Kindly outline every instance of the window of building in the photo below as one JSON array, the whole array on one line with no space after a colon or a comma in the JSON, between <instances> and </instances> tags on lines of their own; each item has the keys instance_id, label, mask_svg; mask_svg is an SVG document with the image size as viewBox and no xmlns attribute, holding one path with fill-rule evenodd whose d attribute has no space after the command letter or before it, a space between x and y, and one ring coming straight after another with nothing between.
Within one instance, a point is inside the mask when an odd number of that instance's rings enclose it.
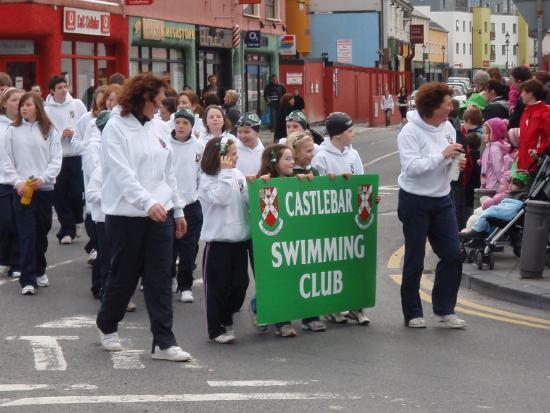
<instances>
[{"instance_id":1,"label":"window of building","mask_svg":"<svg viewBox=\"0 0 550 413\"><path fill-rule=\"evenodd\" d=\"M488 44L484 44L484 53L487 54L488 52Z\"/></svg>"},{"instance_id":2,"label":"window of building","mask_svg":"<svg viewBox=\"0 0 550 413\"><path fill-rule=\"evenodd\" d=\"M464 21L462 21L462 28L463 32L466 32L466 22Z\"/></svg>"},{"instance_id":3,"label":"window of building","mask_svg":"<svg viewBox=\"0 0 550 413\"><path fill-rule=\"evenodd\" d=\"M493 32L494 34L495 30L495 23L491 23L491 32Z\"/></svg>"},{"instance_id":4,"label":"window of building","mask_svg":"<svg viewBox=\"0 0 550 413\"><path fill-rule=\"evenodd\" d=\"M99 86L106 84L109 76L115 72L116 57L115 54L115 46L99 42L85 42L69 40L64 40L61 44L61 66L62 76L66 77L70 93L74 96L80 98L86 102L89 100L87 95L90 89L94 89Z\"/></svg>"},{"instance_id":5,"label":"window of building","mask_svg":"<svg viewBox=\"0 0 550 413\"><path fill-rule=\"evenodd\" d=\"M518 51L518 46L517 44L513 46L513 55L516 56Z\"/></svg>"},{"instance_id":6,"label":"window of building","mask_svg":"<svg viewBox=\"0 0 550 413\"><path fill-rule=\"evenodd\" d=\"M458 32L460 29L460 24L459 20L456 20L456 31Z\"/></svg>"},{"instance_id":7,"label":"window of building","mask_svg":"<svg viewBox=\"0 0 550 413\"><path fill-rule=\"evenodd\" d=\"M495 45L491 45L490 47L491 51L491 60L494 61L496 56L496 47Z\"/></svg>"},{"instance_id":8,"label":"window of building","mask_svg":"<svg viewBox=\"0 0 550 413\"><path fill-rule=\"evenodd\" d=\"M463 49L462 47L463 52L462 52L465 56L466 52L466 45L467 44L463 43Z\"/></svg>"},{"instance_id":9,"label":"window of building","mask_svg":"<svg viewBox=\"0 0 550 413\"><path fill-rule=\"evenodd\" d=\"M501 28L502 34L505 34L506 32L506 24L504 23L502 23Z\"/></svg>"},{"instance_id":10,"label":"window of building","mask_svg":"<svg viewBox=\"0 0 550 413\"><path fill-rule=\"evenodd\" d=\"M513 25L513 34L516 34L517 30L517 27L515 23Z\"/></svg>"},{"instance_id":11,"label":"window of building","mask_svg":"<svg viewBox=\"0 0 550 413\"><path fill-rule=\"evenodd\" d=\"M469 25L469 32L472 32L472 23L470 20Z\"/></svg>"},{"instance_id":12,"label":"window of building","mask_svg":"<svg viewBox=\"0 0 550 413\"><path fill-rule=\"evenodd\" d=\"M185 63L183 51L180 49L174 49L143 46L130 46L130 77L140 73L146 73L150 72L156 75L163 77L170 78L170 83L173 88L177 90L182 90L185 84Z\"/></svg>"},{"instance_id":13,"label":"window of building","mask_svg":"<svg viewBox=\"0 0 550 413\"><path fill-rule=\"evenodd\" d=\"M265 3L265 14L266 18L270 19L279 20L280 18L279 4L279 0L266 0Z\"/></svg>"},{"instance_id":14,"label":"window of building","mask_svg":"<svg viewBox=\"0 0 550 413\"><path fill-rule=\"evenodd\" d=\"M470 42L469 47L469 55L472 55L472 45Z\"/></svg>"},{"instance_id":15,"label":"window of building","mask_svg":"<svg viewBox=\"0 0 550 413\"><path fill-rule=\"evenodd\" d=\"M459 54L460 52L460 46L458 42L456 44L456 54Z\"/></svg>"},{"instance_id":16,"label":"window of building","mask_svg":"<svg viewBox=\"0 0 550 413\"><path fill-rule=\"evenodd\" d=\"M503 57L506 53L506 45L502 45L501 52L501 53Z\"/></svg>"},{"instance_id":17,"label":"window of building","mask_svg":"<svg viewBox=\"0 0 550 413\"><path fill-rule=\"evenodd\" d=\"M487 33L488 29L488 25L486 21L484 23L484 32Z\"/></svg>"},{"instance_id":18,"label":"window of building","mask_svg":"<svg viewBox=\"0 0 550 413\"><path fill-rule=\"evenodd\" d=\"M260 17L260 6L257 4L252 4L248 5L243 5L243 14L248 16L259 17Z\"/></svg>"}]
</instances>

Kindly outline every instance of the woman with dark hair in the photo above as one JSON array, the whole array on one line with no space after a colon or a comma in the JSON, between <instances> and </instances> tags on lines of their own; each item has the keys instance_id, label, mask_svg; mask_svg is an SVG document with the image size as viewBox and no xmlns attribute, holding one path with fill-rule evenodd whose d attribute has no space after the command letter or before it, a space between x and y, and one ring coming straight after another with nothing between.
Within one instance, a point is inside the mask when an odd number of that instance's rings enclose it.
<instances>
[{"instance_id":1,"label":"woman with dark hair","mask_svg":"<svg viewBox=\"0 0 550 413\"><path fill-rule=\"evenodd\" d=\"M402 86L399 91L398 98L397 96L398 105L400 113L402 120L402 124L403 126L406 122L406 116L408 109L408 94L406 86Z\"/></svg>"},{"instance_id":2,"label":"woman with dark hair","mask_svg":"<svg viewBox=\"0 0 550 413\"><path fill-rule=\"evenodd\" d=\"M225 112L227 117L231 123L231 128L230 132L235 136L237 132L236 124L239 119L242 115L240 111L237 106L239 98L238 91L232 89L227 90L225 95L224 100L223 108Z\"/></svg>"},{"instance_id":3,"label":"woman with dark hair","mask_svg":"<svg viewBox=\"0 0 550 413\"><path fill-rule=\"evenodd\" d=\"M21 275L19 279L23 295L34 295L37 287L46 287L50 284L46 272L46 253L48 245L47 237L52 224L53 191L55 182L61 168L62 156L62 149L59 136L45 112L41 97L30 91L21 97L16 118L6 131L4 172L8 181L15 189L13 204L21 257Z\"/></svg>"},{"instance_id":4,"label":"woman with dark hair","mask_svg":"<svg viewBox=\"0 0 550 413\"><path fill-rule=\"evenodd\" d=\"M111 277L103 295L102 303L96 321L103 347L109 351L121 351L122 347L117 332L119 323L126 313L127 306L141 276L147 310L149 315L153 337L152 358L173 361L189 361L191 356L178 347L172 329L172 250L174 235L180 239L186 232L186 223L183 213L183 206L179 199L172 160L172 151L163 134L165 129L161 121L153 119L163 97L164 82L151 74L141 74L125 82L119 102L120 113L113 113L102 133L102 186L101 209L106 214L105 221L106 231L111 243Z\"/></svg>"},{"instance_id":5,"label":"woman with dark hair","mask_svg":"<svg viewBox=\"0 0 550 413\"><path fill-rule=\"evenodd\" d=\"M525 106L520 122L520 132L519 151L517 169L522 170L528 170L533 173L536 168L537 164L537 159L545 153L549 145L550 133L550 107L545 103L546 93L543 85L537 79L531 79L521 84L521 98Z\"/></svg>"},{"instance_id":6,"label":"woman with dark hair","mask_svg":"<svg viewBox=\"0 0 550 413\"><path fill-rule=\"evenodd\" d=\"M289 93L284 93L280 100L280 106L277 115L278 115L277 120L275 124L274 139L275 144L282 138L286 137L286 119L294 109L294 99L293 95Z\"/></svg>"},{"instance_id":7,"label":"woman with dark hair","mask_svg":"<svg viewBox=\"0 0 550 413\"><path fill-rule=\"evenodd\" d=\"M401 289L401 299L405 325L411 328L426 328L419 292L424 262L426 239L430 241L431 247L440 260L436 267L434 287L432 291L433 312L450 328L464 328L466 323L454 313L455 306L462 273L462 262L455 211L450 194L451 190L449 174L454 157L458 156L463 149L462 145L456 143L456 131L447 118L452 110L452 91L446 84L433 82L422 85L416 95L416 110L408 113L408 122L402 129L398 137L398 145L401 162L401 172L398 179L399 187L398 216L403 225L403 231L405 239L405 253ZM459 169L463 169L466 161L459 161Z\"/></svg>"}]
</instances>

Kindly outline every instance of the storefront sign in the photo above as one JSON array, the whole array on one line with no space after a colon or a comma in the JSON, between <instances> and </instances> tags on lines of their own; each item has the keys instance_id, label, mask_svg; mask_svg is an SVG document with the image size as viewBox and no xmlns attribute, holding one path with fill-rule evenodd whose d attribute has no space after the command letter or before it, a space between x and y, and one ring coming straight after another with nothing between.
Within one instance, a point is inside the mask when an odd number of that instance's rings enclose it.
<instances>
[{"instance_id":1,"label":"storefront sign","mask_svg":"<svg viewBox=\"0 0 550 413\"><path fill-rule=\"evenodd\" d=\"M288 55L292 56L296 54L296 36L294 35L285 35L280 37L280 55Z\"/></svg>"},{"instance_id":2,"label":"storefront sign","mask_svg":"<svg viewBox=\"0 0 550 413\"><path fill-rule=\"evenodd\" d=\"M266 184L261 179L249 185L250 212L256 281L257 314L258 322L269 324L353 309L372 307L375 303L376 275L377 209L375 200L378 189L378 175L360 175L349 178L338 177L334 180L327 177L315 177L313 181L284 178L273 179Z\"/></svg>"},{"instance_id":3,"label":"storefront sign","mask_svg":"<svg viewBox=\"0 0 550 413\"><path fill-rule=\"evenodd\" d=\"M337 62L341 63L352 64L352 39L343 39L341 40L337 40Z\"/></svg>"},{"instance_id":4,"label":"storefront sign","mask_svg":"<svg viewBox=\"0 0 550 413\"><path fill-rule=\"evenodd\" d=\"M245 45L249 48L260 48L261 46L261 31L247 31L245 37Z\"/></svg>"},{"instance_id":5,"label":"storefront sign","mask_svg":"<svg viewBox=\"0 0 550 413\"><path fill-rule=\"evenodd\" d=\"M135 38L140 38L143 40L168 41L191 40L195 40L195 27L192 25L145 18L135 21L133 30Z\"/></svg>"},{"instance_id":6,"label":"storefront sign","mask_svg":"<svg viewBox=\"0 0 550 413\"><path fill-rule=\"evenodd\" d=\"M411 24L410 27L410 43L413 44L423 44L424 42L424 25L420 24Z\"/></svg>"},{"instance_id":7,"label":"storefront sign","mask_svg":"<svg viewBox=\"0 0 550 413\"><path fill-rule=\"evenodd\" d=\"M202 26L199 29L199 46L204 47L232 48L232 30L215 28L211 28Z\"/></svg>"},{"instance_id":8,"label":"storefront sign","mask_svg":"<svg viewBox=\"0 0 550 413\"><path fill-rule=\"evenodd\" d=\"M0 40L0 55L23 55L34 54L34 42L31 40Z\"/></svg>"},{"instance_id":9,"label":"storefront sign","mask_svg":"<svg viewBox=\"0 0 550 413\"><path fill-rule=\"evenodd\" d=\"M286 76L286 84L289 85L302 85L303 83L303 74L301 73L287 73Z\"/></svg>"},{"instance_id":10,"label":"storefront sign","mask_svg":"<svg viewBox=\"0 0 550 413\"><path fill-rule=\"evenodd\" d=\"M64 7L64 19L63 28L65 33L70 33L101 36L110 36L110 13Z\"/></svg>"},{"instance_id":11,"label":"storefront sign","mask_svg":"<svg viewBox=\"0 0 550 413\"><path fill-rule=\"evenodd\" d=\"M153 4L153 0L126 0L125 4L129 6L138 5L151 5Z\"/></svg>"}]
</instances>

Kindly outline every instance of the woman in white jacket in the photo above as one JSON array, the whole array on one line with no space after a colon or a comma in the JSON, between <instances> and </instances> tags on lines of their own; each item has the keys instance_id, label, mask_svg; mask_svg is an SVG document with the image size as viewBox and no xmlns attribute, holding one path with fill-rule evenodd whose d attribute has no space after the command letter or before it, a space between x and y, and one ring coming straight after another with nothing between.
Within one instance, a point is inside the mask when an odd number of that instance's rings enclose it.
<instances>
[{"instance_id":1,"label":"woman in white jacket","mask_svg":"<svg viewBox=\"0 0 550 413\"><path fill-rule=\"evenodd\" d=\"M407 113L408 122L402 129L398 137L398 147L401 160L401 172L398 178L399 187L398 216L403 225L403 230L405 241L405 253L401 289L401 299L405 325L411 328L426 328L419 292L424 262L426 240L428 239L434 252L440 260L436 267L434 287L432 291L433 311L448 328L464 328L466 323L454 313L462 272L462 261L458 236L455 210L450 194L451 189L449 175L452 159L460 153L462 145L456 143L456 131L447 118L452 108L452 91L446 84L433 82L422 85L416 95L416 110ZM464 166L466 161L458 161L461 170Z\"/></svg>"},{"instance_id":2,"label":"woman in white jacket","mask_svg":"<svg viewBox=\"0 0 550 413\"><path fill-rule=\"evenodd\" d=\"M106 230L112 246L111 274L96 321L103 347L109 351L121 351L122 347L117 332L119 323L125 315L127 306L141 276L144 287L144 295L153 333L152 358L173 361L190 361L190 355L178 347L172 329L171 259L174 234L180 238L186 233L186 223L178 194L172 161L172 153L160 122L152 119L163 97L164 82L150 73L136 76L125 83L119 103L120 111L112 114L102 134L102 161L103 179L101 201L101 209L106 215Z\"/></svg>"},{"instance_id":3,"label":"woman in white jacket","mask_svg":"<svg viewBox=\"0 0 550 413\"><path fill-rule=\"evenodd\" d=\"M23 295L34 295L36 287L47 287L50 283L45 273L47 265L46 254L48 243L47 236L52 224L52 207L54 198L53 191L55 182L61 168L62 156L62 149L59 136L45 112L42 100L37 94L30 92L22 96L19 105L19 111L15 120L6 130L4 171L9 181L16 190L14 197L14 209L21 256L21 276L19 280ZM27 205L21 204L21 198L32 196L31 202ZM31 194L27 184L27 180L34 193Z\"/></svg>"}]
</instances>

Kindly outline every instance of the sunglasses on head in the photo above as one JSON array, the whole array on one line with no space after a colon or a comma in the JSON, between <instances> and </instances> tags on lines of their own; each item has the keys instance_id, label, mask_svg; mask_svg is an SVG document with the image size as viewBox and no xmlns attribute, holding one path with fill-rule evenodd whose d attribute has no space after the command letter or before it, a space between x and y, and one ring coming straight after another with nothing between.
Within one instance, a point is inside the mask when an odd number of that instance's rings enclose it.
<instances>
[{"instance_id":1,"label":"sunglasses on head","mask_svg":"<svg viewBox=\"0 0 550 413\"><path fill-rule=\"evenodd\" d=\"M305 120L303 119L298 116L292 116L290 115L285 118L285 121L294 121L298 122L303 121Z\"/></svg>"},{"instance_id":2,"label":"sunglasses on head","mask_svg":"<svg viewBox=\"0 0 550 413\"><path fill-rule=\"evenodd\" d=\"M239 127L243 126L246 127L252 127L257 126L261 124L260 122L255 122L248 120L247 121L241 122L240 122L236 125Z\"/></svg>"}]
</instances>

